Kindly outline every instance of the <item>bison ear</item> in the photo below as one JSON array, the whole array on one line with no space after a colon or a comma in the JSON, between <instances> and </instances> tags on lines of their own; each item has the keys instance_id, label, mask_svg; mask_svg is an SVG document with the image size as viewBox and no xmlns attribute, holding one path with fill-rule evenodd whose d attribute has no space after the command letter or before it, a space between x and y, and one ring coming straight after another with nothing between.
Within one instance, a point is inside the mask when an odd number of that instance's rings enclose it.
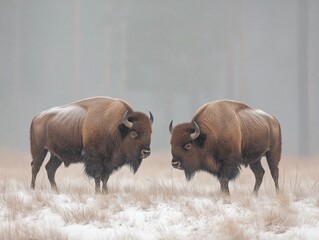
<instances>
[{"instance_id":1,"label":"bison ear","mask_svg":"<svg viewBox=\"0 0 319 240\"><path fill-rule=\"evenodd\" d=\"M124 138L129 132L129 128L127 128L123 123L119 125L118 124L118 129L122 138Z\"/></svg>"},{"instance_id":2,"label":"bison ear","mask_svg":"<svg viewBox=\"0 0 319 240\"><path fill-rule=\"evenodd\" d=\"M199 138L196 138L194 142L200 147L203 147L205 143L207 136L205 133L201 133L198 137Z\"/></svg>"}]
</instances>

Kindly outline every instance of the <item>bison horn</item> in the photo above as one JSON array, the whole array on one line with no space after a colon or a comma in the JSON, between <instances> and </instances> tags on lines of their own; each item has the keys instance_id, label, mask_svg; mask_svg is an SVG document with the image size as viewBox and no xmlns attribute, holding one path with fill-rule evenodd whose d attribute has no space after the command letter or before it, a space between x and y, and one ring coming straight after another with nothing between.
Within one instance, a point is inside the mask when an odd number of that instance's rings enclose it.
<instances>
[{"instance_id":1,"label":"bison horn","mask_svg":"<svg viewBox=\"0 0 319 240\"><path fill-rule=\"evenodd\" d=\"M169 128L170 133L172 134L173 126L173 119L170 123Z\"/></svg>"},{"instance_id":2,"label":"bison horn","mask_svg":"<svg viewBox=\"0 0 319 240\"><path fill-rule=\"evenodd\" d=\"M153 124L154 120L154 118L151 112L149 110L151 124Z\"/></svg>"},{"instance_id":3,"label":"bison horn","mask_svg":"<svg viewBox=\"0 0 319 240\"><path fill-rule=\"evenodd\" d=\"M133 124L133 123L128 120L128 111L126 111L123 116L123 121L124 125L128 128L132 128Z\"/></svg>"},{"instance_id":4,"label":"bison horn","mask_svg":"<svg viewBox=\"0 0 319 240\"><path fill-rule=\"evenodd\" d=\"M200 129L197 123L194 121L195 128L195 132L191 134L191 139L193 140L197 139L200 134Z\"/></svg>"}]
</instances>

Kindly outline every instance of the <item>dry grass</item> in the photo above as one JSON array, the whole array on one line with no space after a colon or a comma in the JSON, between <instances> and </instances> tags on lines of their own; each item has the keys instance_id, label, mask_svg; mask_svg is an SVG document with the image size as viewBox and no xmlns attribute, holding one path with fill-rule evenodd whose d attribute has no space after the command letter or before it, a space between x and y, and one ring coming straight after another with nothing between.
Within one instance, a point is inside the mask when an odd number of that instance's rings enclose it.
<instances>
[{"instance_id":1,"label":"dry grass","mask_svg":"<svg viewBox=\"0 0 319 240\"><path fill-rule=\"evenodd\" d=\"M0 239L85 239L89 238L124 239L265 239L283 235L291 238L302 224L314 230L319 227L319 176L317 171L319 164L313 159L297 160L293 158L283 158L280 168L280 186L282 191L277 195L267 166L264 165L266 172L258 197L254 197L251 193L254 183L254 177L249 169L243 169L239 178L230 184L231 198L226 200L219 192L218 180L206 173L198 173L191 182L186 182L183 172L170 168L170 155L157 155L145 160L135 176L126 167L109 177L109 195L94 195L94 182L84 176L81 164L58 169L56 179L61 194L51 192L44 167L39 171L35 192L29 189L31 171L29 155L0 151Z\"/></svg>"},{"instance_id":2,"label":"dry grass","mask_svg":"<svg viewBox=\"0 0 319 240\"><path fill-rule=\"evenodd\" d=\"M5 224L1 225L0 238L1 239L28 239L32 240L41 239L64 240L67 240L68 238L67 234L62 232L61 230L57 228L52 223L52 227L44 228L40 228L36 226L30 226L29 222L23 221L18 221L20 222Z\"/></svg>"}]
</instances>

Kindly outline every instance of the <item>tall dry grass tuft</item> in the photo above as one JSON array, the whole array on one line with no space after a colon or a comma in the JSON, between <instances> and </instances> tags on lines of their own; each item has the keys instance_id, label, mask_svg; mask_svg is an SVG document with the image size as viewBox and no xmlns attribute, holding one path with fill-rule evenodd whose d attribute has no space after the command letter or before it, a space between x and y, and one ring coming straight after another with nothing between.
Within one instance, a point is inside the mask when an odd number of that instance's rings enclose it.
<instances>
[{"instance_id":1,"label":"tall dry grass tuft","mask_svg":"<svg viewBox=\"0 0 319 240\"><path fill-rule=\"evenodd\" d=\"M15 239L44 239L61 240L65 240L69 239L67 234L62 232L57 226L56 228L52 222L52 225L48 227L43 227L40 223L38 224L28 224L28 223L24 221L20 221L18 222L12 222L8 224L1 224L0 229L0 239L8 240ZM40 225L41 227L38 226Z\"/></svg>"},{"instance_id":2,"label":"tall dry grass tuft","mask_svg":"<svg viewBox=\"0 0 319 240\"><path fill-rule=\"evenodd\" d=\"M183 232L170 229L162 224L157 224L156 228L155 226L156 233L157 231L156 237L157 239L166 240L178 240L187 239L187 237L185 236L183 236Z\"/></svg>"},{"instance_id":3,"label":"tall dry grass tuft","mask_svg":"<svg viewBox=\"0 0 319 240\"><path fill-rule=\"evenodd\" d=\"M1 195L1 198L3 202L3 207L6 208L7 213L4 217L12 221L17 219L20 216L25 216L30 214L34 211L35 207L32 202L30 197L23 194L24 193L18 192L9 192L11 193L6 193Z\"/></svg>"},{"instance_id":4,"label":"tall dry grass tuft","mask_svg":"<svg viewBox=\"0 0 319 240\"><path fill-rule=\"evenodd\" d=\"M245 232L246 232L242 225L240 225L237 221L233 221L235 220L229 218L225 218L219 225L218 228L220 230L218 231L223 233L222 237L224 238L222 239L231 239L242 240L249 239Z\"/></svg>"},{"instance_id":5,"label":"tall dry grass tuft","mask_svg":"<svg viewBox=\"0 0 319 240\"><path fill-rule=\"evenodd\" d=\"M262 217L263 215L263 227L264 227L266 231L274 232L274 233L278 234L286 232L289 228L294 227L297 225L297 219L295 215L285 209L279 208L273 208L267 210L263 212Z\"/></svg>"},{"instance_id":6,"label":"tall dry grass tuft","mask_svg":"<svg viewBox=\"0 0 319 240\"><path fill-rule=\"evenodd\" d=\"M62 217L63 221L67 224L88 224L94 222L94 221L107 222L108 220L107 216L104 211L99 211L101 210L97 207L91 206L83 206L79 205L79 206L70 207L52 206L52 210L60 216Z\"/></svg>"},{"instance_id":7,"label":"tall dry grass tuft","mask_svg":"<svg viewBox=\"0 0 319 240\"><path fill-rule=\"evenodd\" d=\"M284 209L289 210L291 206L291 202L292 203L290 198L287 193L286 193L282 191L281 191L279 192L278 192L277 196L277 200L281 208L282 207Z\"/></svg>"}]
</instances>

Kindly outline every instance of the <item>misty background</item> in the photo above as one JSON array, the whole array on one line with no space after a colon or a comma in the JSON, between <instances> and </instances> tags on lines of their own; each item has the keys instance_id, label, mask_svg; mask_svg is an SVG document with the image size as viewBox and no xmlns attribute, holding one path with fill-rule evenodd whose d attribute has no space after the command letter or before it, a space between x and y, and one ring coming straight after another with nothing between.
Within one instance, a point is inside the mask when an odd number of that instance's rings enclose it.
<instances>
[{"instance_id":1,"label":"misty background","mask_svg":"<svg viewBox=\"0 0 319 240\"><path fill-rule=\"evenodd\" d=\"M98 1L0 0L0 148L27 152L29 148L29 128L32 118L39 112L54 106L63 105L84 98L98 95L124 99L130 103L134 110L146 112L152 111L154 120L151 149L170 151L170 135L168 129L169 122L173 119L175 124L190 121L195 111L206 102L225 98L242 101L255 108L261 109L275 116L281 122L283 137L283 153L289 155L315 155L319 153L319 13L319 1L313 0L230 0L226 1L204 0L195 1L179 0L128 0Z\"/></svg>"}]
</instances>

